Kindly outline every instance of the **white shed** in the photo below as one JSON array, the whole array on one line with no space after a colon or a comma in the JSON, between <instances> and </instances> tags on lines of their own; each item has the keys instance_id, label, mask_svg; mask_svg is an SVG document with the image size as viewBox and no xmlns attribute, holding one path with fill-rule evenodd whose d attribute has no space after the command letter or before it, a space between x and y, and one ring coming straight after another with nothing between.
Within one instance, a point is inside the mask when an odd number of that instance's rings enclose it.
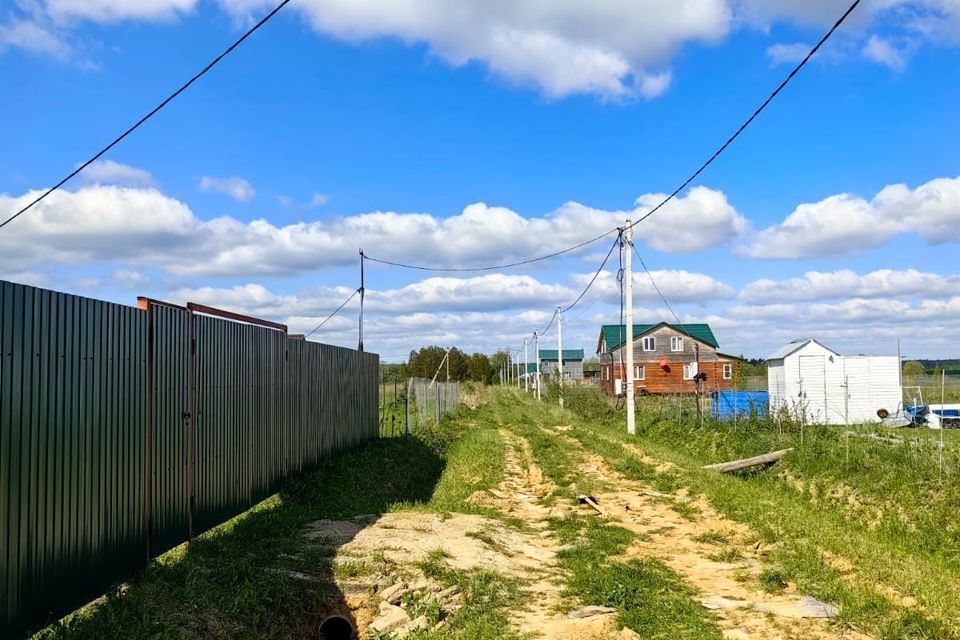
<instances>
[{"instance_id":1,"label":"white shed","mask_svg":"<svg viewBox=\"0 0 960 640\"><path fill-rule=\"evenodd\" d=\"M808 423L821 424L850 424L879 421L877 410L885 409L892 414L897 412L902 402L899 358L895 356L843 356L811 338L792 342L779 349L768 357L768 392L771 412L784 408L797 417L803 415Z\"/></svg>"}]
</instances>

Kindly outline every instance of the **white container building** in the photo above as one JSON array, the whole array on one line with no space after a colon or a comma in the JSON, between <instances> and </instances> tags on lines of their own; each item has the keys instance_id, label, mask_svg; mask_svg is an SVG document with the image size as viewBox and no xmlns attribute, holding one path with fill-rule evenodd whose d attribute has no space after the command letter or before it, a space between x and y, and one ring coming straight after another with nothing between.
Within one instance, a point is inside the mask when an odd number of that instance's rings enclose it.
<instances>
[{"instance_id":1,"label":"white container building","mask_svg":"<svg viewBox=\"0 0 960 640\"><path fill-rule=\"evenodd\" d=\"M902 403L902 393L899 356L843 356L812 339L793 341L768 356L768 391L771 412L785 408L796 418L802 418L809 424L855 424L880 421L877 411L884 409L891 414L897 413Z\"/></svg>"}]
</instances>

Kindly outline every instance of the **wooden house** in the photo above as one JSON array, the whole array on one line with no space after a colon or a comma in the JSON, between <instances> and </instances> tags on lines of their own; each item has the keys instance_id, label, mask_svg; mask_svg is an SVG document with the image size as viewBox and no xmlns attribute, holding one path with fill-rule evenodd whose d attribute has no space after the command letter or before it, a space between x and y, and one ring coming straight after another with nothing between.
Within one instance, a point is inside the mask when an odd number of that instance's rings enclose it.
<instances>
[{"instance_id":1,"label":"wooden house","mask_svg":"<svg viewBox=\"0 0 960 640\"><path fill-rule=\"evenodd\" d=\"M722 354L718 350L719 345L709 325L700 323L690 324L671 324L663 322L657 324L636 324L633 328L634 352L634 384L636 394L655 394L696 393L698 374L702 393L732 389L741 360L734 356ZM625 325L602 325L597 348L601 366L600 384L604 393L612 395L624 392L625 370Z\"/></svg>"}]
</instances>

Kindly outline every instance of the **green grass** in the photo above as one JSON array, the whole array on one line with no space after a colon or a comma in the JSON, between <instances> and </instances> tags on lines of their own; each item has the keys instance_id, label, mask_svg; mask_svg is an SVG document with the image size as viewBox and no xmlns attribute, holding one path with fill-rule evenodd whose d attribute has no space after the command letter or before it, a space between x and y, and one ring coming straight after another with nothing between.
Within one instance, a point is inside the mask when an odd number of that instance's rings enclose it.
<instances>
[{"instance_id":1,"label":"green grass","mask_svg":"<svg viewBox=\"0 0 960 640\"><path fill-rule=\"evenodd\" d=\"M190 546L180 547L157 559L128 584L118 586L100 600L40 632L42 639L159 638L291 638L312 637L325 614L344 601L334 577L348 580L385 568L377 553L366 559L345 558L334 564L335 549L322 540L308 540L302 535L307 523L324 518L369 521L386 512L408 509L428 509L441 512L477 510L466 500L472 492L495 485L502 474L502 443L495 431L469 424L469 411L462 410L444 420L441 428L418 433L411 437L385 439L326 461L317 470L290 478L280 494L196 539ZM470 614L463 624L451 619L449 631L477 627ZM494 577L462 578L481 591ZM453 635L465 638L499 638L499 634L478 631L479 635ZM502 598L485 607L502 606Z\"/></svg>"},{"instance_id":2,"label":"green grass","mask_svg":"<svg viewBox=\"0 0 960 640\"><path fill-rule=\"evenodd\" d=\"M412 640L521 640L520 636L511 630L507 611L523 599L517 582L492 571L483 570L463 571L452 569L439 553L421 563L420 568L428 576L438 581L445 586L458 586L465 597L463 607L454 613L442 629L436 630L431 629L405 636Z\"/></svg>"},{"instance_id":3,"label":"green grass","mask_svg":"<svg viewBox=\"0 0 960 640\"><path fill-rule=\"evenodd\" d=\"M648 640L677 639L719 640L722 636L720 630L703 607L693 598L694 592L680 581L674 573L659 561L652 559L633 559L625 561L618 559L634 539L634 535L625 529L611 525L593 516L581 516L552 521L551 528L568 548L559 554L561 566L568 572L568 593L586 604L616 607L619 625L632 629Z\"/></svg>"},{"instance_id":4,"label":"green grass","mask_svg":"<svg viewBox=\"0 0 960 640\"><path fill-rule=\"evenodd\" d=\"M847 438L835 428L807 428L802 436L797 425L784 425L782 434L775 424L759 421L741 421L736 425L705 422L703 429L692 419L678 425L670 415L660 416L655 399L646 398L638 415L638 436L625 435L622 413L613 412L594 391L567 389L567 406L583 411L574 434L584 446L605 456L612 466L634 480L648 481L659 477L621 445L630 442L654 458L673 462L677 468L659 476L661 482L679 483L707 497L714 507L733 519L750 525L759 540L776 544L769 559L783 580L795 582L803 593L840 605L841 620L865 629L879 638L960 638L960 617L954 604L960 599L960 526L955 515L960 502L957 484L939 486L933 452L920 446L891 446L878 440ZM742 457L788 446L796 447L782 463L771 470L733 476L702 470L703 464ZM856 567L852 574L833 565L831 556L847 559ZM903 605L893 592L916 599L916 606ZM570 397L579 393L594 396L584 400Z\"/></svg>"}]
</instances>

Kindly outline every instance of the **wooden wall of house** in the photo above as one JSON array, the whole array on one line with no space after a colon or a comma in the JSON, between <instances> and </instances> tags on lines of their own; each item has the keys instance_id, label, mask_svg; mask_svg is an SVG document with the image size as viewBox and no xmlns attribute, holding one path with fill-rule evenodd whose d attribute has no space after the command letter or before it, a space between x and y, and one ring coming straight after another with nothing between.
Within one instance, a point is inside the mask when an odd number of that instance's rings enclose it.
<instances>
[{"instance_id":1,"label":"wooden wall of house","mask_svg":"<svg viewBox=\"0 0 960 640\"><path fill-rule=\"evenodd\" d=\"M694 380L684 380L683 375L683 362L675 362L668 364L666 369L662 369L657 362L635 363L643 368L644 380L634 380L635 392L639 394L645 393L654 394L694 394L696 389ZM707 380L701 385L701 391L705 393L721 390L729 390L734 388L734 380L737 376L740 361L716 359L716 361L699 362L699 371L707 373ZM613 395L615 390L615 379L625 380L625 367L617 363L601 365L601 389L605 394ZM723 373L723 364L731 364L731 378L725 379Z\"/></svg>"}]
</instances>

